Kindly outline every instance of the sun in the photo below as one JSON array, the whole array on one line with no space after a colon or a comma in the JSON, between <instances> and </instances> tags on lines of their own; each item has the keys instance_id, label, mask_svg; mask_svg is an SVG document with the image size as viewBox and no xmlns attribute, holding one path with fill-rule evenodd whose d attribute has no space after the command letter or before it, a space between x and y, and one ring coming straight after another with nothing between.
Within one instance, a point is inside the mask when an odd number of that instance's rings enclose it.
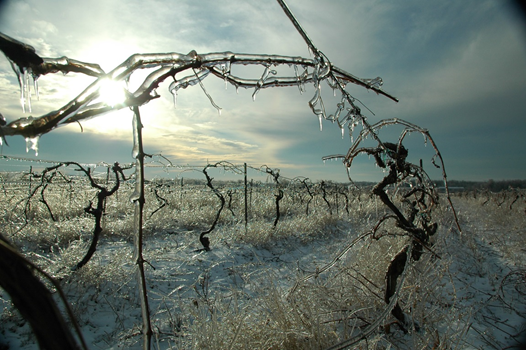
<instances>
[{"instance_id":1,"label":"sun","mask_svg":"<svg viewBox=\"0 0 527 351\"><path fill-rule=\"evenodd\" d=\"M124 39L119 41L110 39L94 39L94 41L87 43L83 49L79 51L79 57L82 57L82 61L98 64L106 73L110 72L121 64L131 55L138 52L144 51L135 44ZM99 84L100 101L105 103L109 106L113 107L123 103L126 99L126 86L124 82L114 81L108 78L101 77Z\"/></svg>"},{"instance_id":2,"label":"sun","mask_svg":"<svg viewBox=\"0 0 527 351\"><path fill-rule=\"evenodd\" d=\"M128 83L122 80L117 81L112 79L107 76L102 76L97 83L98 87L99 96L95 102L102 103L110 107L111 111L83 122L83 126L84 130L100 134L111 135L115 137L124 135L128 136L131 127L132 113L127 107L126 100L134 86L132 78ZM84 61L99 65L107 74L124 62L130 55L145 51L134 42L127 41L124 37L122 40L102 39L98 38L90 42L85 44L84 48L79 51L78 56Z\"/></svg>"},{"instance_id":3,"label":"sun","mask_svg":"<svg viewBox=\"0 0 527 351\"><path fill-rule=\"evenodd\" d=\"M118 81L113 80L109 78L102 78L100 82L99 88L100 100L109 106L114 107L118 105L124 104L126 97L126 89L123 83Z\"/></svg>"}]
</instances>

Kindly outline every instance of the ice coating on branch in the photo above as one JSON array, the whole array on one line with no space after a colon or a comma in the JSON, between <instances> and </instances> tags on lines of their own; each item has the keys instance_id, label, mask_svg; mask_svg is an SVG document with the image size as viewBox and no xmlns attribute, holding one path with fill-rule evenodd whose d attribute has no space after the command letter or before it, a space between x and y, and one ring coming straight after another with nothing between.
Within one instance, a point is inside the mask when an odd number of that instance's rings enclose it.
<instances>
[{"instance_id":1,"label":"ice coating on branch","mask_svg":"<svg viewBox=\"0 0 527 351\"><path fill-rule=\"evenodd\" d=\"M176 94L179 89L185 89L189 87L198 84L202 80L206 78L211 71L205 69L198 71L194 72L194 74L186 76L180 79L174 78L174 82L170 83L169 90L173 95Z\"/></svg>"},{"instance_id":2,"label":"ice coating on branch","mask_svg":"<svg viewBox=\"0 0 527 351\"><path fill-rule=\"evenodd\" d=\"M209 74L210 70L206 69L202 69L197 71L193 68L194 75L186 76L180 79L176 79L174 76L174 82L170 83L169 90L174 98L174 107L177 103L177 91L180 89L185 89L189 87L194 85L199 84L201 88L213 106L218 112L221 116L221 108L214 101L203 85L202 80L206 78Z\"/></svg>"},{"instance_id":3,"label":"ice coating on branch","mask_svg":"<svg viewBox=\"0 0 527 351\"><path fill-rule=\"evenodd\" d=\"M294 65L295 77L296 75L298 89L299 89L301 95L305 91L305 87L304 84L308 77L308 70L304 68L304 72L303 70L302 74L299 74L297 65Z\"/></svg>"},{"instance_id":4,"label":"ice coating on branch","mask_svg":"<svg viewBox=\"0 0 527 351\"><path fill-rule=\"evenodd\" d=\"M256 85L253 93L252 96L253 101L255 101L256 96L262 87L266 82L266 81L270 75L275 75L277 74L276 70L271 70L269 65L266 65L264 71L261 76L256 83Z\"/></svg>"},{"instance_id":5,"label":"ice coating on branch","mask_svg":"<svg viewBox=\"0 0 527 351\"><path fill-rule=\"evenodd\" d=\"M345 100L343 99L342 98L341 102L337 103L337 108L334 114L330 115L328 119L334 122L336 121L339 126L339 127L343 128L346 123L348 119L347 115L341 122L340 117L340 116L345 106Z\"/></svg>"},{"instance_id":6,"label":"ice coating on branch","mask_svg":"<svg viewBox=\"0 0 527 351\"><path fill-rule=\"evenodd\" d=\"M377 88L382 85L382 80L378 78L368 80L359 78L335 66L321 53L315 50L313 59L289 56L250 54L241 54L229 52L218 52L198 55L195 51L185 54L174 53L154 54L134 54L106 75L116 81L127 81L137 69L156 68L132 94L125 104L141 105L157 97L155 90L166 78L174 77L174 82L169 86L176 106L178 89L199 84L212 105L221 113L221 109L207 92L202 81L211 73L215 76L236 87L237 93L239 87L253 89L253 99L261 89L279 87L297 86L302 94L305 83L314 82L315 94L310 101L310 107L319 119L330 119L342 128L349 121L347 115L341 120L341 107L338 105L334 116L327 117L320 89L322 81L326 81L335 93L336 88L342 93L346 101L344 109L354 109L353 98L345 90L346 84L351 82L360 86L371 89L396 101L397 99ZM113 106L93 102L100 97L99 87L104 72L95 65L69 59L44 59L44 63L30 71L24 71L24 65L19 66L18 76L21 89L23 107L28 106L30 74L35 80L40 75L59 71L68 72L81 72L99 78L74 99L62 107L36 119L30 125L24 118L4 126L3 131L4 135L21 135L28 137L45 134L60 125L81 121L109 111ZM234 76L231 72L232 65L257 65L265 67L263 74L259 77L248 78ZM285 65L294 69L294 73L276 77L276 71L270 68ZM184 78L179 78L180 73Z\"/></svg>"},{"instance_id":7,"label":"ice coating on branch","mask_svg":"<svg viewBox=\"0 0 527 351\"><path fill-rule=\"evenodd\" d=\"M177 106L177 90L173 91L175 92L171 92L173 97L173 105L175 109Z\"/></svg>"},{"instance_id":8,"label":"ice coating on branch","mask_svg":"<svg viewBox=\"0 0 527 351\"><path fill-rule=\"evenodd\" d=\"M321 95L321 89L320 84L316 84L315 93L313 97L308 103L310 107L314 114L318 116L320 124L320 129L322 132L322 118L326 119L326 115L323 101Z\"/></svg>"},{"instance_id":9,"label":"ice coating on branch","mask_svg":"<svg viewBox=\"0 0 527 351\"><path fill-rule=\"evenodd\" d=\"M34 75L33 74L33 78L34 90L37 100L39 100L39 96L38 83L38 76Z\"/></svg>"},{"instance_id":10,"label":"ice coating on branch","mask_svg":"<svg viewBox=\"0 0 527 351\"><path fill-rule=\"evenodd\" d=\"M377 77L373 79L365 79L364 81L369 85L374 88L380 89L382 87L383 83L383 81L381 77Z\"/></svg>"},{"instance_id":11,"label":"ice coating on branch","mask_svg":"<svg viewBox=\"0 0 527 351\"><path fill-rule=\"evenodd\" d=\"M323 80L327 78L331 71L331 66L328 62L324 62L319 60L315 61L317 62L314 68L313 74L313 78L315 81L319 81Z\"/></svg>"},{"instance_id":12,"label":"ice coating on branch","mask_svg":"<svg viewBox=\"0 0 527 351\"><path fill-rule=\"evenodd\" d=\"M140 144L141 140L140 139L141 137L138 131L139 130L143 128L143 127L140 121L137 121L137 118L133 117L133 143L132 154L132 158L136 159L139 155L140 151Z\"/></svg>"},{"instance_id":13,"label":"ice coating on branch","mask_svg":"<svg viewBox=\"0 0 527 351\"><path fill-rule=\"evenodd\" d=\"M95 77L99 77L105 74L104 70L97 64L94 64L71 59L65 56L57 58L43 58L43 63L34 69L38 70L34 73L38 75L44 75L44 74L61 72L66 75L69 72L74 72L86 74L86 75Z\"/></svg>"}]
</instances>

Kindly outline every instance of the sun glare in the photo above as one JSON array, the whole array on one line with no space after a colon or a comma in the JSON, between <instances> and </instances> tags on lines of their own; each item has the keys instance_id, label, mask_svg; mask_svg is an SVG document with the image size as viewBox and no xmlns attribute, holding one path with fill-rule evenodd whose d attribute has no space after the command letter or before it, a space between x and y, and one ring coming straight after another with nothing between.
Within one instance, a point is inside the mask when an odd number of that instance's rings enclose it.
<instances>
[{"instance_id":1,"label":"sun glare","mask_svg":"<svg viewBox=\"0 0 527 351\"><path fill-rule=\"evenodd\" d=\"M99 91L101 101L112 107L120 104L124 103L126 99L125 88L122 82L118 82L108 78L101 79Z\"/></svg>"}]
</instances>

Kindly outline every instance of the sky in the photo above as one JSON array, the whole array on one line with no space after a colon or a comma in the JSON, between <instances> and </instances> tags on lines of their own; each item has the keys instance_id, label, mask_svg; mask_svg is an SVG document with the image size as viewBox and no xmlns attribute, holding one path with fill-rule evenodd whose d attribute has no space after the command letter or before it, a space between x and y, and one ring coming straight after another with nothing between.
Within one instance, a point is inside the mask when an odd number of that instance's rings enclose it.
<instances>
[{"instance_id":1,"label":"sky","mask_svg":"<svg viewBox=\"0 0 527 351\"><path fill-rule=\"evenodd\" d=\"M335 65L360 78L383 77L383 89L399 99L398 103L357 86L348 84L347 91L363 104L362 111L372 124L383 119L399 118L428 129L443 157L448 179L473 181L526 179L526 80L525 14L515 2L503 0L395 0L287 0L289 7L314 43ZM135 53L196 52L200 54L228 51L239 53L272 54L312 57L303 40L275 1L195 0L160 1L120 0L66 1L10 0L0 4L0 32L33 46L41 57L67 57L100 65L107 73ZM176 107L166 81L156 91L162 96L141 107L145 153L163 155L175 165L201 166L220 161L278 168L283 176L290 178L299 176L317 180L347 181L347 172L340 161L322 161L322 157L334 154L345 154L351 145L350 137L329 121L324 121L321 131L318 118L307 105L315 91L310 84L302 94L297 87L263 89L252 99L253 91L227 86L217 78L210 76L203 81L204 87L221 110L220 115L198 85L179 91ZM109 162L132 163L132 113L128 108L87 121L56 129L40 138L37 157L32 150L26 153L26 143L22 136L8 137L0 152L5 156L86 163ZM38 78L39 98L32 97L32 113L23 113L20 103L18 82L6 58L0 54L0 112L9 122L28 115L39 116L59 108L82 92L94 79L76 73L47 75ZM422 159L431 179L441 179L441 173L428 162L435 152L420 134L413 134L405 142L412 163ZM384 175L367 156L359 156L353 164L349 174L354 181L379 181ZM384 141L397 141L401 128L384 128L380 136ZM262 73L263 67L251 69L240 67L238 72L257 79ZM17 170L15 161L0 160L0 171ZM148 167L148 175L174 177L174 173ZM326 107L329 111L334 105L329 96Z\"/></svg>"}]
</instances>

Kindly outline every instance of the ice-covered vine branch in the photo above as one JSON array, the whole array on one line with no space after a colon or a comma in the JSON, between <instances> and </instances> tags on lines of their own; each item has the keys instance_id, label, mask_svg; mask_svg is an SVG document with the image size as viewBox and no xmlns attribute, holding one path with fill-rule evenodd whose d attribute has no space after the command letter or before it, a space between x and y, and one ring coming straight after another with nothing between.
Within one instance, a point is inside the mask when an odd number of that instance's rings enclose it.
<instances>
[{"instance_id":1,"label":"ice-covered vine branch","mask_svg":"<svg viewBox=\"0 0 527 351\"><path fill-rule=\"evenodd\" d=\"M180 89L199 84L210 74L216 76L237 87L254 88L256 94L259 90L271 87L300 86L310 82L317 84L324 80L331 80L330 85L344 86L349 82L362 86L397 101L395 97L385 92L371 80L358 78L343 70L328 63L322 67L317 56L313 59L299 57L261 54L241 54L230 52L219 52L200 55L193 51L186 54L173 53L161 54L134 54L113 70L106 74L96 65L66 58L42 60L41 64L29 63L23 60L13 61L9 49L6 55L16 65L22 92L28 84L21 77L21 72L31 72L35 80L42 74L57 72L80 72L99 77L75 98L59 109L38 117L26 117L20 118L2 127L3 136L21 135L27 138L35 138L52 130L61 125L85 120L108 112L126 107L142 105L159 96L156 91L160 84L168 78L174 79L169 88L174 95ZM132 74L139 69L154 69L135 91L126 91L126 99L123 103L111 106L100 100L100 89L105 79L121 82L127 82ZM272 74L264 74L259 78L247 78L234 75L230 72L233 65L262 65L268 73L271 66L293 66L295 73L288 76L276 76ZM319 114L320 93L319 88L310 103L314 112ZM344 106L339 104L336 114L329 117L336 119ZM353 105L348 114L360 110ZM18 43L19 47L26 44ZM339 124L346 123L340 120Z\"/></svg>"}]
</instances>

